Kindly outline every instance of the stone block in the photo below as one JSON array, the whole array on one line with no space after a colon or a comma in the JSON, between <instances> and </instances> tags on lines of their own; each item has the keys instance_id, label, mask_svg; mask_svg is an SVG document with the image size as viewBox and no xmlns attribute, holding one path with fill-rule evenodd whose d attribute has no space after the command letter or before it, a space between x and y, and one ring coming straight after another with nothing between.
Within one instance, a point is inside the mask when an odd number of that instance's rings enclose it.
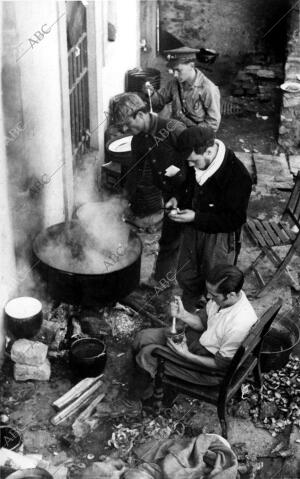
<instances>
[{"instance_id":1,"label":"stone block","mask_svg":"<svg viewBox=\"0 0 300 479\"><path fill-rule=\"evenodd\" d=\"M25 381L29 380L44 381L48 381L50 377L51 373L51 368L50 363L47 358L44 363L37 366L30 365L17 363L14 366L14 379L17 381Z\"/></svg>"},{"instance_id":2,"label":"stone block","mask_svg":"<svg viewBox=\"0 0 300 479\"><path fill-rule=\"evenodd\" d=\"M293 184L293 179L291 175L287 160L285 156L281 157L271 155L255 154L253 155L257 176L257 182L258 186L262 185L263 186L267 185L271 187L276 187L276 183L289 181Z\"/></svg>"},{"instance_id":3,"label":"stone block","mask_svg":"<svg viewBox=\"0 0 300 479\"><path fill-rule=\"evenodd\" d=\"M299 107L300 105L300 96L299 94L285 93L283 95L283 106L284 108Z\"/></svg>"},{"instance_id":4,"label":"stone block","mask_svg":"<svg viewBox=\"0 0 300 479\"><path fill-rule=\"evenodd\" d=\"M272 79L276 77L276 75L274 71L273 70L265 69L259 69L261 70L257 70L256 75L261 78L263 78Z\"/></svg>"},{"instance_id":5,"label":"stone block","mask_svg":"<svg viewBox=\"0 0 300 479\"><path fill-rule=\"evenodd\" d=\"M12 347L11 354L11 358L13 362L27 365L36 366L40 365L44 363L47 355L48 346L40 342L28 340L29 339L20 339L15 341Z\"/></svg>"},{"instance_id":6,"label":"stone block","mask_svg":"<svg viewBox=\"0 0 300 479\"><path fill-rule=\"evenodd\" d=\"M290 170L293 175L296 175L300 169L300 155L291 155L290 154L289 159Z\"/></svg>"}]
</instances>

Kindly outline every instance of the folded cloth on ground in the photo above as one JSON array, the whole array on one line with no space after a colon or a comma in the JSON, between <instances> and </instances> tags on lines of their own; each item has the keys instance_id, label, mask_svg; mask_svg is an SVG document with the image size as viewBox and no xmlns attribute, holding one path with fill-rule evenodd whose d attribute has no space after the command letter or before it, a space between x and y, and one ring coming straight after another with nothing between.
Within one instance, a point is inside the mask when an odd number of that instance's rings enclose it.
<instances>
[{"instance_id":1,"label":"folded cloth on ground","mask_svg":"<svg viewBox=\"0 0 300 479\"><path fill-rule=\"evenodd\" d=\"M238 464L237 459L228 442L220 436L215 434L202 434L193 438L175 438L143 444L135 452L142 461L149 462L154 462L160 466L162 473L164 479L196 479L236 479L237 475ZM152 475L151 479L158 479L159 476Z\"/></svg>"}]
</instances>

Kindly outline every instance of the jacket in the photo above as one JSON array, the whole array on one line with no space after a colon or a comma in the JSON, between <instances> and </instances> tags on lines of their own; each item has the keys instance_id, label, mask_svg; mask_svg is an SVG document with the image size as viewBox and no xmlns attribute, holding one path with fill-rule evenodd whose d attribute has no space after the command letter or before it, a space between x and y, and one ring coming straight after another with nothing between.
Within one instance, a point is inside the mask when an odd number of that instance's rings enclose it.
<instances>
[{"instance_id":1,"label":"jacket","mask_svg":"<svg viewBox=\"0 0 300 479\"><path fill-rule=\"evenodd\" d=\"M185 191L186 195L185 200L185 207L194 210L196 214L193 224L195 228L208 233L234 232L239 230L246 221L247 209L252 187L252 181L247 169L243 164L230 149L226 148L223 162L219 169L201 186L196 181L194 168L190 167L188 173L188 185Z\"/></svg>"},{"instance_id":2,"label":"jacket","mask_svg":"<svg viewBox=\"0 0 300 479\"><path fill-rule=\"evenodd\" d=\"M126 175L125 190L126 190L130 201L133 201L138 188L143 188L143 179L150 165L153 184L161 191L165 201L176 195L181 194L186 178L187 165L184 159L184 153L180 153L177 149L177 139L182 131L185 129L185 126L177 120L160 118L155 115L150 114L150 131L147 133L142 132L134 136L131 143L132 157L132 161L128 168ZM165 175L165 169L173 165L180 169L175 176L169 177Z\"/></svg>"},{"instance_id":3,"label":"jacket","mask_svg":"<svg viewBox=\"0 0 300 479\"><path fill-rule=\"evenodd\" d=\"M168 82L166 86L162 88L158 91L153 93L151 98L153 106L156 111L160 111L167 103L172 103L172 118L178 119L188 127L197 125L205 127L210 126L214 131L218 130L221 118L220 107L220 95L219 88L200 71L196 68L196 77L194 83L190 86L186 81L182 84L175 78Z\"/></svg>"}]
</instances>

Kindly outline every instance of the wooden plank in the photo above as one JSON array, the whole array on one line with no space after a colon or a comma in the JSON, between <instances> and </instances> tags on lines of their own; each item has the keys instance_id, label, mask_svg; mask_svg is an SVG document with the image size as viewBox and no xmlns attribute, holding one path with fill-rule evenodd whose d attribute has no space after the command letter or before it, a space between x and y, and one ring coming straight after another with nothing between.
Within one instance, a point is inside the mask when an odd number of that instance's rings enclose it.
<instances>
[{"instance_id":1,"label":"wooden plank","mask_svg":"<svg viewBox=\"0 0 300 479\"><path fill-rule=\"evenodd\" d=\"M290 241L290 237L287 234L284 229L280 228L280 227L276 222L270 221L270 225L274 230L276 233L280 238L283 243L286 243Z\"/></svg>"},{"instance_id":2,"label":"wooden plank","mask_svg":"<svg viewBox=\"0 0 300 479\"><path fill-rule=\"evenodd\" d=\"M62 396L52 403L52 405L56 410L60 410L66 406L72 401L76 399L103 376L103 374L99 375L100 376L86 378L82 380L73 387Z\"/></svg>"},{"instance_id":3,"label":"wooden plank","mask_svg":"<svg viewBox=\"0 0 300 479\"><path fill-rule=\"evenodd\" d=\"M91 397L103 383L100 379L96 382L92 386L73 402L56 414L51 420L52 425L57 425L64 421L78 411L82 407L87 404Z\"/></svg>"},{"instance_id":4,"label":"wooden plank","mask_svg":"<svg viewBox=\"0 0 300 479\"><path fill-rule=\"evenodd\" d=\"M258 230L256 229L254 221L248 221L247 224L250 236L253 238L255 243L259 246L259 245L263 246L267 246L267 245L264 239Z\"/></svg>"},{"instance_id":5,"label":"wooden plank","mask_svg":"<svg viewBox=\"0 0 300 479\"><path fill-rule=\"evenodd\" d=\"M263 221L263 226L267 231L269 235L272 239L275 245L280 245L281 243L280 237L278 237L278 236L275 232L270 225L268 221Z\"/></svg>"},{"instance_id":6,"label":"wooden plank","mask_svg":"<svg viewBox=\"0 0 300 479\"><path fill-rule=\"evenodd\" d=\"M256 228L258 229L265 241L267 247L271 247L275 245L274 244L271 237L269 236L267 231L265 229L263 225L260 221L256 221L255 224Z\"/></svg>"},{"instance_id":7,"label":"wooden plank","mask_svg":"<svg viewBox=\"0 0 300 479\"><path fill-rule=\"evenodd\" d=\"M296 234L297 233L293 233L287 225L283 223L280 223L280 224L282 228L286 234L287 235L289 236L291 242L294 242Z\"/></svg>"}]
</instances>

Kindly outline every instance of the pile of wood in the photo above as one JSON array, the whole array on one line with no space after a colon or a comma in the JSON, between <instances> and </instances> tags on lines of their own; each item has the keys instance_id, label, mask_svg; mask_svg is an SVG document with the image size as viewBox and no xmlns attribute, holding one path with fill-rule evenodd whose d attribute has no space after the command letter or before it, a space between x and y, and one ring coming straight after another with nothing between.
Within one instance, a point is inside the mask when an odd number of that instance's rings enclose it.
<instances>
[{"instance_id":1,"label":"pile of wood","mask_svg":"<svg viewBox=\"0 0 300 479\"><path fill-rule=\"evenodd\" d=\"M76 414L76 418L72 425L73 432L75 436L80 438L85 436L94 429L98 424L99 418L93 415L99 402L101 402L105 395L105 387L101 379L103 375L102 373L100 376L91 378L85 378L77 384L66 393L51 404L58 413L51 419L51 423L56 426L62 423Z\"/></svg>"}]
</instances>

